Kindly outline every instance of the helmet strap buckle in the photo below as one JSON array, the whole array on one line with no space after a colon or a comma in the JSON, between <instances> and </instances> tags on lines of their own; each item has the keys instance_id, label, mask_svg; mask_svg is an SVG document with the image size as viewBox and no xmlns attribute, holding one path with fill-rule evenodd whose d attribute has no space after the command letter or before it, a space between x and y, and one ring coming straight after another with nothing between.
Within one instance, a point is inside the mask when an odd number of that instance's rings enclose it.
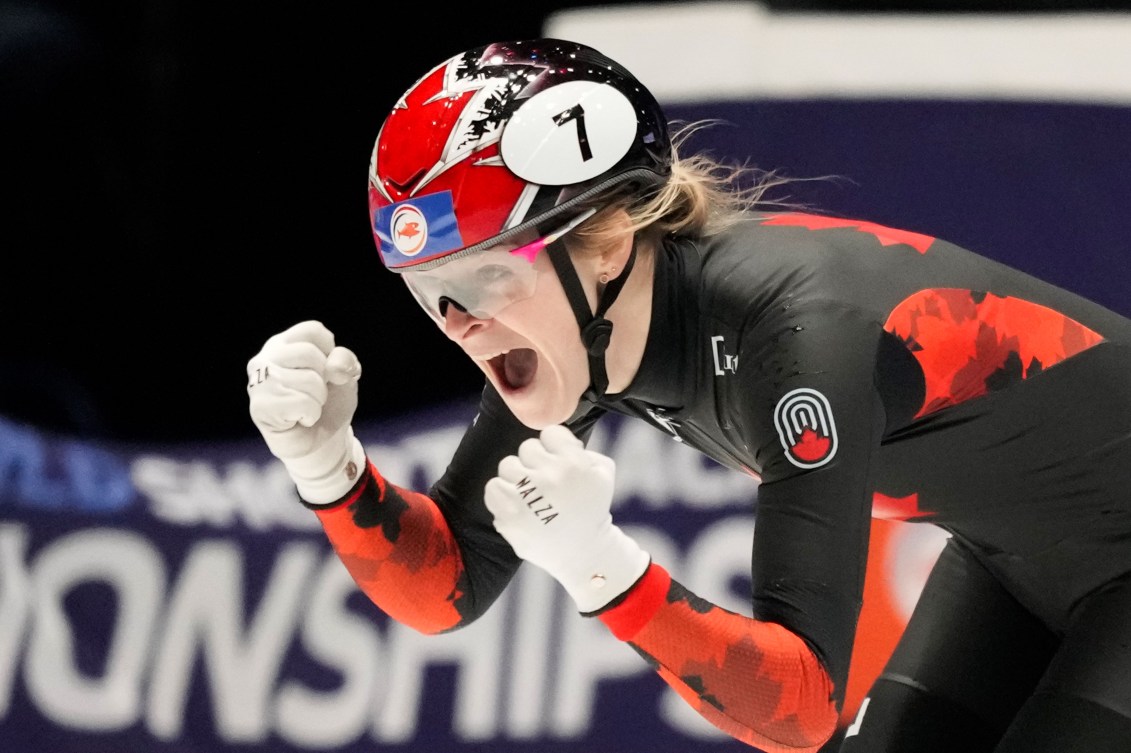
<instances>
[{"instance_id":1,"label":"helmet strap buckle","mask_svg":"<svg viewBox=\"0 0 1131 753\"><path fill-rule=\"evenodd\" d=\"M605 362L605 352L610 342L614 324L603 316L619 295L634 265L637 251L637 242L634 234L631 251L622 274L609 281L599 295L596 311L591 311L581 283L563 242L556 241L547 247L547 252L564 289L579 326L581 338L588 354L591 384L585 395L586 399L593 401L604 396L608 386L608 379Z\"/></svg>"}]
</instances>

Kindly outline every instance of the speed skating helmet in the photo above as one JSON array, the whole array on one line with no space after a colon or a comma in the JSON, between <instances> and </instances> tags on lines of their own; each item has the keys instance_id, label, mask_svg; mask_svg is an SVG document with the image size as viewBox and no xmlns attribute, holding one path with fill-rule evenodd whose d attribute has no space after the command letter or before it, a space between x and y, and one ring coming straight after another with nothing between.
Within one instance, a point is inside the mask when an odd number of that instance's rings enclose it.
<instances>
[{"instance_id":1,"label":"speed skating helmet","mask_svg":"<svg viewBox=\"0 0 1131 753\"><path fill-rule=\"evenodd\" d=\"M545 234L566 229L579 215L578 205L630 180L645 190L662 184L669 174L673 152L664 114L654 96L624 67L589 46L556 38L487 44L461 53L433 68L404 93L382 125L370 161L368 199L373 236L384 265L395 272L424 271L494 246L532 227Z\"/></svg>"}]
</instances>

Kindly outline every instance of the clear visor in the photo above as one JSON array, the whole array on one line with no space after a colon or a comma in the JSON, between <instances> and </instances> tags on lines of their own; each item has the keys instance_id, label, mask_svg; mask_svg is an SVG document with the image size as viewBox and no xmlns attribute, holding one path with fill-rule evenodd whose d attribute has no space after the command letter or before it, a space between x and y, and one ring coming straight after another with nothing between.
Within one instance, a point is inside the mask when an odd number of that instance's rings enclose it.
<instances>
[{"instance_id":1,"label":"clear visor","mask_svg":"<svg viewBox=\"0 0 1131 753\"><path fill-rule=\"evenodd\" d=\"M594 214L597 209L589 209L550 234L514 249L496 248L459 258L427 271L405 271L401 275L417 301L438 324L443 324L443 302L445 298L478 319L491 319L508 306L532 296L537 286L538 273L535 264L538 253Z\"/></svg>"}]
</instances>

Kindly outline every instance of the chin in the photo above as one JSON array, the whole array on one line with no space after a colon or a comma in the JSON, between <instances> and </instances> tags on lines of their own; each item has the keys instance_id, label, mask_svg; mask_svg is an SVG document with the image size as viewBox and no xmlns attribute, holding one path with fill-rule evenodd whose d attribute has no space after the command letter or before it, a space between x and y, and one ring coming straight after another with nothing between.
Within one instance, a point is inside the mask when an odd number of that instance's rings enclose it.
<instances>
[{"instance_id":1,"label":"chin","mask_svg":"<svg viewBox=\"0 0 1131 753\"><path fill-rule=\"evenodd\" d=\"M523 391L518 393L507 391L500 391L500 395L514 416L525 426L536 431L540 431L550 426L565 423L573 414L577 406L577 400L570 405L566 405L565 401L540 399L530 391Z\"/></svg>"},{"instance_id":2,"label":"chin","mask_svg":"<svg viewBox=\"0 0 1131 753\"><path fill-rule=\"evenodd\" d=\"M505 398L504 399L511 411L522 424L533 430L540 431L550 426L563 423L572 416L573 411L559 411L555 412L547 410L547 406L535 406L521 400L515 401Z\"/></svg>"}]
</instances>

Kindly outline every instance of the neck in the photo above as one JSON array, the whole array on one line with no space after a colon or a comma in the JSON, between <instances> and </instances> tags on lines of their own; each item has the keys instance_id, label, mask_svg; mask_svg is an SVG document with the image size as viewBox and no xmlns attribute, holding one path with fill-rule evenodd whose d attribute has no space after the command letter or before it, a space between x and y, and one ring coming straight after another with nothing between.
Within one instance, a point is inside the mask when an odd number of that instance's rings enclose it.
<instances>
[{"instance_id":1,"label":"neck","mask_svg":"<svg viewBox=\"0 0 1131 753\"><path fill-rule=\"evenodd\" d=\"M642 243L634 266L618 297L606 313L606 317L613 325L610 343L605 356L609 384L607 393L616 394L626 389L632 382L641 364L651 324L654 262L654 248L644 247Z\"/></svg>"}]
</instances>

